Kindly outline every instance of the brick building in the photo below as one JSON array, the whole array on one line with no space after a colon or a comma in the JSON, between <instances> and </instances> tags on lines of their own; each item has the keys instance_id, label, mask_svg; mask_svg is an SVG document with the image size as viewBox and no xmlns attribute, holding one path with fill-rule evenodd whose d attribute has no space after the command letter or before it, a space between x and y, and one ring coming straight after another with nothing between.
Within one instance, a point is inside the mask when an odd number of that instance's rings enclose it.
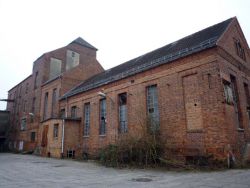
<instances>
[{"instance_id":1,"label":"brick building","mask_svg":"<svg viewBox=\"0 0 250 188\"><path fill-rule=\"evenodd\" d=\"M148 53L105 71L97 61L95 57L96 49L85 41L78 38L66 47L45 54L35 62L32 75L9 91L9 98L14 98L15 102L7 106L13 116L12 122L17 126L17 133L13 138L13 143L25 141L24 145L29 149L39 148L40 154L45 155L49 154L54 157L67 156L73 156L80 157L83 153L94 154L102 147L117 140L121 135L130 134L140 134L141 125L145 125L146 121L150 120L152 128L160 131L161 135L165 140L165 146L168 156L184 159L195 156L205 156L212 155L216 159L225 159L231 150L238 159L243 157L248 149L250 141L250 97L249 93L250 77L250 50L244 35L236 18L231 18ZM18 93L20 87L27 82L31 85L31 90L27 99L27 104L33 105L32 98L36 101L35 112L31 110L33 124L28 125L27 120L29 115L20 114L19 104ZM37 133L34 148L27 135L32 135L32 131ZM20 122L23 126L23 119L26 119L27 129L20 131ZM58 65L60 63L60 72L54 71ZM21 96L23 105L26 96ZM37 87L32 86L37 82ZM18 110L19 116L15 115Z\"/></svg>"}]
</instances>

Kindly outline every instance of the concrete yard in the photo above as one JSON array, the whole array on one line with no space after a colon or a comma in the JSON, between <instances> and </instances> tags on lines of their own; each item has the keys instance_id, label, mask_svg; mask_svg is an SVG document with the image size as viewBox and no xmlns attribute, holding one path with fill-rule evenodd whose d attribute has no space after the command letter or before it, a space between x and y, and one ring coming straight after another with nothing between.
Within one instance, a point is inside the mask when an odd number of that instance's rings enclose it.
<instances>
[{"instance_id":1,"label":"concrete yard","mask_svg":"<svg viewBox=\"0 0 250 188\"><path fill-rule=\"evenodd\" d=\"M117 187L121 188L126 187L139 187L143 188L148 187L161 188L220 188L250 188L250 170L231 170L212 172L179 172L155 170L133 169L119 169L107 168L91 162L82 162L39 157L30 155L0 153L0 188L7 188L24 187L33 188L40 187L42 188L47 187L51 188L56 187L60 188L81 187Z\"/></svg>"}]
</instances>

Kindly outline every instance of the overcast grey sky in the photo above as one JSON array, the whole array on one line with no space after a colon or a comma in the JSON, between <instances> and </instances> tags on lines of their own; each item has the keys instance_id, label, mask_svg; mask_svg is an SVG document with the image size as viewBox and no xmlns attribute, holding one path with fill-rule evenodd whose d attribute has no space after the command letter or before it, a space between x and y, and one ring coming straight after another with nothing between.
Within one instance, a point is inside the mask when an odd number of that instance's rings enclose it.
<instances>
[{"instance_id":1,"label":"overcast grey sky","mask_svg":"<svg viewBox=\"0 0 250 188\"><path fill-rule=\"evenodd\" d=\"M237 16L248 43L250 42L250 0L211 0L207 1L197 0L175 0L171 1L165 0L78 0L0 0L0 98L6 98L8 90L31 74L33 62L44 53L66 45L79 36L80 36L100 50L97 53L97 58L105 69L110 68L131 59L172 42L192 33L232 17ZM5 109L5 103L0 101L0 110Z\"/></svg>"}]
</instances>

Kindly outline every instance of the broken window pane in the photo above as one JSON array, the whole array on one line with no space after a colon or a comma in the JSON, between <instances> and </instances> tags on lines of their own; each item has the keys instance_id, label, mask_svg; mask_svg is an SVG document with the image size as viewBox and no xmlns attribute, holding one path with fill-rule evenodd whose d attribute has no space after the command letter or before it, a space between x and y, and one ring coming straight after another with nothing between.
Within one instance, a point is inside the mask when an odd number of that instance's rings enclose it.
<instances>
[{"instance_id":1,"label":"broken window pane","mask_svg":"<svg viewBox=\"0 0 250 188\"><path fill-rule=\"evenodd\" d=\"M120 133L124 133L128 131L127 122L127 93L121 93L123 94L119 94L119 121L119 131Z\"/></svg>"},{"instance_id":2,"label":"broken window pane","mask_svg":"<svg viewBox=\"0 0 250 188\"><path fill-rule=\"evenodd\" d=\"M149 125L152 131L155 131L159 129L159 116L158 103L157 86L158 85L152 85L147 87L147 111L149 123Z\"/></svg>"},{"instance_id":3,"label":"broken window pane","mask_svg":"<svg viewBox=\"0 0 250 188\"><path fill-rule=\"evenodd\" d=\"M79 64L80 55L77 53L73 51L69 50L67 50L67 57L66 66L66 70L70 70L72 68L78 66L76 65L80 65Z\"/></svg>"},{"instance_id":4,"label":"broken window pane","mask_svg":"<svg viewBox=\"0 0 250 188\"><path fill-rule=\"evenodd\" d=\"M230 82L224 80L223 82L224 88L224 90L225 100L227 104L233 104L234 102L234 100L232 88Z\"/></svg>"},{"instance_id":5,"label":"broken window pane","mask_svg":"<svg viewBox=\"0 0 250 188\"><path fill-rule=\"evenodd\" d=\"M106 131L106 99L101 99L100 102L100 125L99 134L101 135L105 135Z\"/></svg>"}]
</instances>

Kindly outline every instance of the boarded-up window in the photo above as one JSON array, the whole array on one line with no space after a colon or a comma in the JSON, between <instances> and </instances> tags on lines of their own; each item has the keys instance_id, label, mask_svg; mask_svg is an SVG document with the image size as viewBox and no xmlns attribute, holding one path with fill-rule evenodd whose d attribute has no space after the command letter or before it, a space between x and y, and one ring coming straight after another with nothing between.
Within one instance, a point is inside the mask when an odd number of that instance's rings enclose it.
<instances>
[{"instance_id":1,"label":"boarded-up window","mask_svg":"<svg viewBox=\"0 0 250 188\"><path fill-rule=\"evenodd\" d=\"M159 115L158 102L158 98L157 85L151 85L146 88L147 90L147 113L149 122L148 122L150 126L151 130L151 131L155 131L159 129Z\"/></svg>"},{"instance_id":2,"label":"boarded-up window","mask_svg":"<svg viewBox=\"0 0 250 188\"><path fill-rule=\"evenodd\" d=\"M59 75L61 72L61 67L62 61L58 59L54 58L51 58L50 61L50 72L49 77L50 79L55 77Z\"/></svg>"},{"instance_id":3,"label":"boarded-up window","mask_svg":"<svg viewBox=\"0 0 250 188\"><path fill-rule=\"evenodd\" d=\"M77 53L73 51L69 50L67 50L67 57L66 66L66 70L70 70L72 68L78 66L76 65L80 65L79 64L80 55Z\"/></svg>"},{"instance_id":4,"label":"boarded-up window","mask_svg":"<svg viewBox=\"0 0 250 188\"><path fill-rule=\"evenodd\" d=\"M201 103L200 95L199 91L198 80L196 73L192 75L186 76L183 78L184 96L185 105L186 115L187 129L188 131L193 130L197 130L202 129L202 122Z\"/></svg>"}]
</instances>

